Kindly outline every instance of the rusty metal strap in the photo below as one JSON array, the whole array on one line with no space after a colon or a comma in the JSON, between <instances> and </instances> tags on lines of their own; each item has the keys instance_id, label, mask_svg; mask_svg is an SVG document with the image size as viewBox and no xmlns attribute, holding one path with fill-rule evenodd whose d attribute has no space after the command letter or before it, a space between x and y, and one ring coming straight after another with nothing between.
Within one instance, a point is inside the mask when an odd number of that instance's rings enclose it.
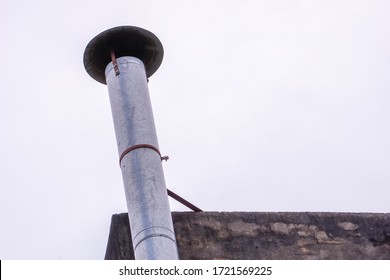
<instances>
[{"instance_id":1,"label":"rusty metal strap","mask_svg":"<svg viewBox=\"0 0 390 280\"><path fill-rule=\"evenodd\" d=\"M121 162L124 157L129 153L134 150L138 149L143 148L151 149L158 153L161 159L161 154L160 152L155 146L147 144L137 144L139 145L135 145L128 148L122 153L119 160L119 163L121 166Z\"/></svg>"}]
</instances>

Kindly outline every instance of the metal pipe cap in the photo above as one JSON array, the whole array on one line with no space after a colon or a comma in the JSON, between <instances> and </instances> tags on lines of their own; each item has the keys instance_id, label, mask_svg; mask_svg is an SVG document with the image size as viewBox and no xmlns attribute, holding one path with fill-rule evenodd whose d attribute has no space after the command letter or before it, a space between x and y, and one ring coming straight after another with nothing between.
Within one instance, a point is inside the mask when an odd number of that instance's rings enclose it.
<instances>
[{"instance_id":1,"label":"metal pipe cap","mask_svg":"<svg viewBox=\"0 0 390 280\"><path fill-rule=\"evenodd\" d=\"M132 26L119 26L107 30L94 37L88 44L85 50L83 60L85 69L92 78L101 83L106 84L105 69L107 65L111 62L111 52L113 51L116 57L131 56L139 58L144 64L147 77L152 76L157 70L162 63L164 51L160 40L151 32L141 28Z\"/></svg>"}]
</instances>

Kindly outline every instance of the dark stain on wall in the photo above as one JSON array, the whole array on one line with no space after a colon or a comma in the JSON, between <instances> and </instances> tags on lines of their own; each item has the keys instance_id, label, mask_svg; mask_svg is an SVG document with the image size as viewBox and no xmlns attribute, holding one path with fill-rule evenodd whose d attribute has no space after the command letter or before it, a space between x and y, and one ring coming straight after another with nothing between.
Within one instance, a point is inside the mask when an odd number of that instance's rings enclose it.
<instances>
[{"instance_id":1,"label":"dark stain on wall","mask_svg":"<svg viewBox=\"0 0 390 280\"><path fill-rule=\"evenodd\" d=\"M271 213L255 212L172 212L180 259L232 259L274 259L278 260L303 259L390 259L390 214L372 213L338 213L304 212L300 213L290 212ZM124 214L113 214L105 259L134 259L130 234L128 216Z\"/></svg>"}]
</instances>

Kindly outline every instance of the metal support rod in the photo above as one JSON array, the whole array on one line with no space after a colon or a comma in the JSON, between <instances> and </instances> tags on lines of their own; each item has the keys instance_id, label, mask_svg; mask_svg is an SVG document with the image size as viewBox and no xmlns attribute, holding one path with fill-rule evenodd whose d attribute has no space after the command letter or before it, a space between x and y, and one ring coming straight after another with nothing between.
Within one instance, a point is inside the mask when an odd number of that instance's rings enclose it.
<instances>
[{"instance_id":1,"label":"metal support rod","mask_svg":"<svg viewBox=\"0 0 390 280\"><path fill-rule=\"evenodd\" d=\"M111 58L114 68L116 76L118 76L120 73L116 59L116 57L114 51L111 51L110 54Z\"/></svg>"},{"instance_id":2,"label":"metal support rod","mask_svg":"<svg viewBox=\"0 0 390 280\"><path fill-rule=\"evenodd\" d=\"M177 248L161 160L152 110L148 89L147 79L143 62L138 57L124 56L116 59L118 69L121 74L117 77L114 63L110 62L107 66L105 72L110 99L119 154L121 158L120 163L125 190L134 249L135 259L178 259Z\"/></svg>"},{"instance_id":3,"label":"metal support rod","mask_svg":"<svg viewBox=\"0 0 390 280\"><path fill-rule=\"evenodd\" d=\"M203 212L203 210L202 210L185 199L168 189L167 190L167 194L174 199L186 206L190 209L194 211L195 212Z\"/></svg>"}]
</instances>

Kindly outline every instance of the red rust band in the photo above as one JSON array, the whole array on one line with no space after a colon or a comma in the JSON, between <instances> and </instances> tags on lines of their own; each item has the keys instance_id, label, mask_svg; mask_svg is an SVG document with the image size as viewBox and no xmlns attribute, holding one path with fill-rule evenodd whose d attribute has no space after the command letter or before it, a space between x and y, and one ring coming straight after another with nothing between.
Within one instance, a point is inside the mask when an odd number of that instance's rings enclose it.
<instances>
[{"instance_id":1,"label":"red rust band","mask_svg":"<svg viewBox=\"0 0 390 280\"><path fill-rule=\"evenodd\" d=\"M124 157L129 153L134 150L142 148L145 148L153 150L159 154L159 155L161 159L161 154L160 152L155 146L147 144L139 144L128 148L122 153L119 160L119 163L121 166L121 162Z\"/></svg>"}]
</instances>

